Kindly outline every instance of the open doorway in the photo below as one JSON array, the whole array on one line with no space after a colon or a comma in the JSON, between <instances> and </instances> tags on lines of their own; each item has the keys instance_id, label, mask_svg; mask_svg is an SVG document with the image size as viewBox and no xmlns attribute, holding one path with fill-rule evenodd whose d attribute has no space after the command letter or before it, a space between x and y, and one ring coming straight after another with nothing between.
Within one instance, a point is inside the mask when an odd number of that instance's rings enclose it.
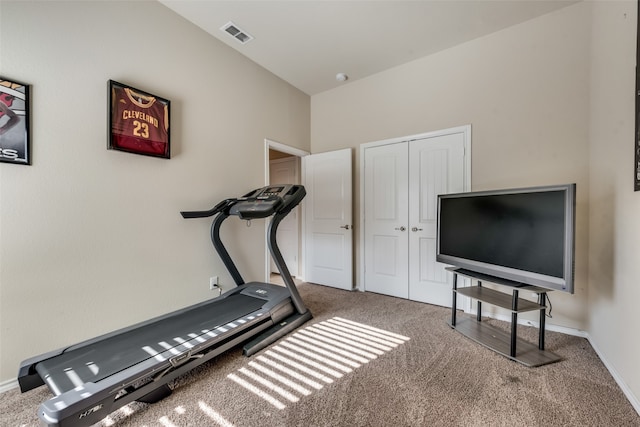
<instances>
[{"instance_id":1,"label":"open doorway","mask_svg":"<svg viewBox=\"0 0 640 427\"><path fill-rule=\"evenodd\" d=\"M265 185L280 184L301 184L301 158L310 153L270 140L265 139ZM302 215L301 206L297 206L280 224L278 230L277 241L288 269L295 280L302 276L303 263L302 240L303 233L302 226ZM272 283L282 283L278 270L273 261L267 247L266 254L266 264L265 281ZM268 222L264 225L268 227Z\"/></svg>"}]
</instances>

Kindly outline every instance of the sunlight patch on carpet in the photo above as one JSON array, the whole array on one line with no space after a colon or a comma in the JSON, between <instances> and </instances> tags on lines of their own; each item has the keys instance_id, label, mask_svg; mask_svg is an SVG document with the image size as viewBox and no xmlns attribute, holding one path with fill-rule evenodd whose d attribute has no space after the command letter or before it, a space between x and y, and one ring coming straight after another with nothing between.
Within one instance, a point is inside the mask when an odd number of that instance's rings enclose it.
<instances>
[{"instance_id":1,"label":"sunlight patch on carpet","mask_svg":"<svg viewBox=\"0 0 640 427\"><path fill-rule=\"evenodd\" d=\"M120 414L118 418L119 420L123 420L135 413L134 410L129 405L125 405L119 409L115 414ZM107 416L102 420L101 424L107 427L113 426L117 423L111 416Z\"/></svg>"},{"instance_id":2,"label":"sunlight patch on carpet","mask_svg":"<svg viewBox=\"0 0 640 427\"><path fill-rule=\"evenodd\" d=\"M198 403L200 410L212 420L217 423L221 427L233 427L233 425L212 408L203 401L199 401Z\"/></svg>"},{"instance_id":3,"label":"sunlight patch on carpet","mask_svg":"<svg viewBox=\"0 0 640 427\"><path fill-rule=\"evenodd\" d=\"M335 316L334 318L299 329L262 353L244 367L226 377L280 410L317 390L340 379L373 360L396 348L411 338L405 336Z\"/></svg>"},{"instance_id":4,"label":"sunlight patch on carpet","mask_svg":"<svg viewBox=\"0 0 640 427\"><path fill-rule=\"evenodd\" d=\"M171 422L167 416L163 416L158 420L163 427L178 427L172 422Z\"/></svg>"},{"instance_id":5,"label":"sunlight patch on carpet","mask_svg":"<svg viewBox=\"0 0 640 427\"><path fill-rule=\"evenodd\" d=\"M274 406L278 409L283 409L287 406L272 395L264 391L260 388L245 380L237 375L233 374L229 374L227 377L246 389L247 390L262 398Z\"/></svg>"}]
</instances>

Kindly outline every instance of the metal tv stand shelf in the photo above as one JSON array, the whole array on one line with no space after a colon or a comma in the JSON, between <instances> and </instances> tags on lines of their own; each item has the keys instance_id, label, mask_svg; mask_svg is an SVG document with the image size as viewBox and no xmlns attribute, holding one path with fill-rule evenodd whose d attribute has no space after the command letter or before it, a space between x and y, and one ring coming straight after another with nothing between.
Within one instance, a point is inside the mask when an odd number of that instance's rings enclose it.
<instances>
[{"instance_id":1,"label":"metal tv stand shelf","mask_svg":"<svg viewBox=\"0 0 640 427\"><path fill-rule=\"evenodd\" d=\"M453 283L453 295L452 310L450 326L469 338L511 359L530 367L539 366L559 361L560 357L550 352L544 350L546 293L550 290L459 268L447 267L446 269L454 274ZM517 337L517 319L518 313L526 312L538 310L540 314L540 320L538 346ZM481 321L482 302L506 309L511 311L511 328L510 333ZM456 320L456 304L457 294L467 296L477 301L477 313L475 321L471 316L461 320ZM457 276L464 276L477 281L477 285L457 288ZM513 295L481 286L483 281L510 288ZM538 294L538 303L519 298L519 290Z\"/></svg>"}]
</instances>

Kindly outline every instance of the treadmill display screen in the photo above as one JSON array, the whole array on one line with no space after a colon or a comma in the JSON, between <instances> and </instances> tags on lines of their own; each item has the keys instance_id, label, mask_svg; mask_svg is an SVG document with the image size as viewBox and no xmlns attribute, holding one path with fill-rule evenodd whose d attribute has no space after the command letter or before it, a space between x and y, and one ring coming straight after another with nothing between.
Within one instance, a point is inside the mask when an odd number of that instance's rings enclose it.
<instances>
[{"instance_id":1,"label":"treadmill display screen","mask_svg":"<svg viewBox=\"0 0 640 427\"><path fill-rule=\"evenodd\" d=\"M277 187L271 187L266 189L263 194L269 193L270 194L275 194L273 195L280 193L285 188L281 186Z\"/></svg>"}]
</instances>

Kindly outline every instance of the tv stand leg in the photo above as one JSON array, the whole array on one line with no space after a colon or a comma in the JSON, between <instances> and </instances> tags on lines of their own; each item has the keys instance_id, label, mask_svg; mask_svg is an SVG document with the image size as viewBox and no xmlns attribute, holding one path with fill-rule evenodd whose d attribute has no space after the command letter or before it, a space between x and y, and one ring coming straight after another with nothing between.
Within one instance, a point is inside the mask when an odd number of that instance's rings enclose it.
<instances>
[{"instance_id":1,"label":"tv stand leg","mask_svg":"<svg viewBox=\"0 0 640 427\"><path fill-rule=\"evenodd\" d=\"M538 346L540 350L544 350L545 344L545 331L546 309L546 292L539 293L539 299L538 304L544 307L544 308L540 310L539 334L539 346Z\"/></svg>"},{"instance_id":2,"label":"tv stand leg","mask_svg":"<svg viewBox=\"0 0 640 427\"><path fill-rule=\"evenodd\" d=\"M457 295L457 278L458 276L454 271L453 276L453 281L452 302L451 323L451 327L455 327L456 323L456 317Z\"/></svg>"},{"instance_id":3,"label":"tv stand leg","mask_svg":"<svg viewBox=\"0 0 640 427\"><path fill-rule=\"evenodd\" d=\"M512 299L512 318L511 333L510 356L515 358L516 354L517 330L517 321L518 299L519 293L517 289L514 289Z\"/></svg>"},{"instance_id":4,"label":"tv stand leg","mask_svg":"<svg viewBox=\"0 0 640 427\"><path fill-rule=\"evenodd\" d=\"M482 302L479 300L477 300L477 321L480 322L481 320L482 306ZM478 281L478 287L482 287L482 283L479 279Z\"/></svg>"}]
</instances>

